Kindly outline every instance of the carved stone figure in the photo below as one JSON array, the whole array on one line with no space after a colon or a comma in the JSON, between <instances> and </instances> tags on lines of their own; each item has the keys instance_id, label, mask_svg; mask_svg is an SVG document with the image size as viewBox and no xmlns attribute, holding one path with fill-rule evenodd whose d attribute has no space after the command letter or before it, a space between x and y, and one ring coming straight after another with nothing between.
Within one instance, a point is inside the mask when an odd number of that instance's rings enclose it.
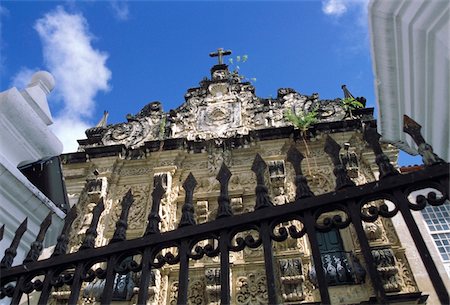
<instances>
[{"instance_id":1,"label":"carved stone figure","mask_svg":"<svg viewBox=\"0 0 450 305\"><path fill-rule=\"evenodd\" d=\"M280 271L280 278L282 286L282 297L285 302L291 302L300 301L304 299L303 288L304 277L302 274L302 265L300 259L294 259L279 259Z\"/></svg>"},{"instance_id":2,"label":"carved stone figure","mask_svg":"<svg viewBox=\"0 0 450 305\"><path fill-rule=\"evenodd\" d=\"M401 287L398 276L399 270L396 264L396 261L393 250L389 248L380 248L378 249L372 249L372 254L379 273L381 277L383 283L384 289L388 292L393 292L400 291Z\"/></svg>"},{"instance_id":3,"label":"carved stone figure","mask_svg":"<svg viewBox=\"0 0 450 305\"><path fill-rule=\"evenodd\" d=\"M275 205L282 205L288 202L288 198L286 194L285 195L285 190L283 186L279 186L281 187L276 187L273 192L274 193L273 200L272 200Z\"/></svg>"},{"instance_id":4,"label":"carved stone figure","mask_svg":"<svg viewBox=\"0 0 450 305\"><path fill-rule=\"evenodd\" d=\"M93 210L96 205L96 203L92 203L92 202L87 205L87 209L84 214L80 230L78 232L79 235L84 234L85 234L90 225L92 221L93 216L92 213Z\"/></svg>"},{"instance_id":5,"label":"carved stone figure","mask_svg":"<svg viewBox=\"0 0 450 305\"><path fill-rule=\"evenodd\" d=\"M345 142L347 143L344 143L344 147L340 154L340 158L343 165L345 167L350 178L354 178L358 177L359 173L359 165L358 158L355 152L354 151L350 151L350 143Z\"/></svg>"}]
</instances>

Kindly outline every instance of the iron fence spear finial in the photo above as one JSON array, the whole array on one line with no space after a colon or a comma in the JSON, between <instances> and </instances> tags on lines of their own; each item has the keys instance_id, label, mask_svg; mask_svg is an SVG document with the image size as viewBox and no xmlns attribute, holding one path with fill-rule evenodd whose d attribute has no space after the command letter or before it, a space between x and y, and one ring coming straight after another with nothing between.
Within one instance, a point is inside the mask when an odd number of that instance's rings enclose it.
<instances>
[{"instance_id":1,"label":"iron fence spear finial","mask_svg":"<svg viewBox=\"0 0 450 305\"><path fill-rule=\"evenodd\" d=\"M130 188L125 195L122 200L121 203L122 208L120 217L119 218L116 223L116 228L113 236L109 243L112 243L124 240L126 239L126 232L128 225L127 223L129 211L134 200L131 188Z\"/></svg>"},{"instance_id":2,"label":"iron fence spear finial","mask_svg":"<svg viewBox=\"0 0 450 305\"><path fill-rule=\"evenodd\" d=\"M69 235L72 223L76 219L77 215L76 205L73 205L68 214L66 214L66 215L63 228L60 235L58 237L54 252L53 251L52 257L55 257L66 253L67 249L67 245L69 241Z\"/></svg>"},{"instance_id":3,"label":"iron fence spear finial","mask_svg":"<svg viewBox=\"0 0 450 305\"><path fill-rule=\"evenodd\" d=\"M82 245L81 244L80 250L94 248L95 246L95 240L97 236L97 227L99 220L100 216L104 209L104 200L102 196L99 201L93 210L93 216L92 221L88 229L87 229L85 238Z\"/></svg>"},{"instance_id":4,"label":"iron fence spear finial","mask_svg":"<svg viewBox=\"0 0 450 305\"><path fill-rule=\"evenodd\" d=\"M379 168L380 178L383 178L389 176L398 175L398 172L390 162L389 158L383 153L379 140L382 136L375 130L377 129L369 124L364 125L363 139L370 145L375 154L376 158L376 162Z\"/></svg>"},{"instance_id":5,"label":"iron fence spear finial","mask_svg":"<svg viewBox=\"0 0 450 305\"><path fill-rule=\"evenodd\" d=\"M163 197L165 193L165 190L162 184L162 175L158 175L154 177L154 188L152 194L152 204L151 211L148 217L148 224L146 230L145 235L160 233L159 224L161 220L159 213L160 204Z\"/></svg>"},{"instance_id":6,"label":"iron fence spear finial","mask_svg":"<svg viewBox=\"0 0 450 305\"><path fill-rule=\"evenodd\" d=\"M218 200L218 207L217 218L227 217L233 215L230 204L230 199L228 193L228 184L230 179L232 175L225 163L222 163L221 167L216 178L220 184L220 194Z\"/></svg>"},{"instance_id":7,"label":"iron fence spear finial","mask_svg":"<svg viewBox=\"0 0 450 305\"><path fill-rule=\"evenodd\" d=\"M268 193L268 189L265 184L264 177L264 173L267 166L265 162L259 154L257 153L253 162L251 170L255 173L257 179L257 185L255 191L256 195L256 199L255 210L268 207L273 206L273 204L270 200Z\"/></svg>"},{"instance_id":8,"label":"iron fence spear finial","mask_svg":"<svg viewBox=\"0 0 450 305\"><path fill-rule=\"evenodd\" d=\"M27 256L23 262L24 264L36 261L41 253L43 248L42 244L46 233L48 229L52 222L52 212L50 212L40 225L40 230L37 236L35 241L31 244L31 248L27 255Z\"/></svg>"},{"instance_id":9,"label":"iron fence spear finial","mask_svg":"<svg viewBox=\"0 0 450 305\"><path fill-rule=\"evenodd\" d=\"M324 150L329 156L334 164L334 168L333 172L336 178L336 190L338 190L350 186L355 186L355 184L349 177L346 169L343 165L340 159L339 154L341 147L332 137L328 136L326 138Z\"/></svg>"},{"instance_id":10,"label":"iron fence spear finial","mask_svg":"<svg viewBox=\"0 0 450 305\"><path fill-rule=\"evenodd\" d=\"M296 194L295 198L296 200L309 197L314 196L314 194L310 189L307 183L307 179L303 174L301 167L301 163L305 156L296 148L292 145L287 153L287 161L291 163L294 169L296 176L295 180L296 190Z\"/></svg>"},{"instance_id":11,"label":"iron fence spear finial","mask_svg":"<svg viewBox=\"0 0 450 305\"><path fill-rule=\"evenodd\" d=\"M15 233L15 235L12 242L11 243L10 247L5 250L5 254L0 264L0 269L7 269L11 267L14 259L17 254L17 249L19 245L19 243L23 235L27 229L27 218L25 218L25 219L18 228Z\"/></svg>"},{"instance_id":12,"label":"iron fence spear finial","mask_svg":"<svg viewBox=\"0 0 450 305\"><path fill-rule=\"evenodd\" d=\"M182 214L179 226L180 227L191 225L195 225L196 224L194 212L193 198L193 194L194 188L198 184L191 171L186 179L183 185L183 189L184 188L186 193L185 198L185 202L182 208Z\"/></svg>"}]
</instances>

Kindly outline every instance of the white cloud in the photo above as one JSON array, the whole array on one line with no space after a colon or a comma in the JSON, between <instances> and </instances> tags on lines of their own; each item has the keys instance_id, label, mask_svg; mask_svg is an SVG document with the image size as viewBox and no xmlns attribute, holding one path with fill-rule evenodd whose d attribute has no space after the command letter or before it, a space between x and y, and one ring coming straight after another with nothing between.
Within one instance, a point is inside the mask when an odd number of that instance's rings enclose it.
<instances>
[{"instance_id":1,"label":"white cloud","mask_svg":"<svg viewBox=\"0 0 450 305\"><path fill-rule=\"evenodd\" d=\"M322 10L324 14L331 16L340 17L349 11L353 9L357 10L360 17L358 21L365 20L367 15L367 8L369 0L322 0Z\"/></svg>"},{"instance_id":2,"label":"white cloud","mask_svg":"<svg viewBox=\"0 0 450 305\"><path fill-rule=\"evenodd\" d=\"M52 126L53 131L63 144L64 152L73 152L77 151L78 147L77 139L81 139L86 138L85 134L85 130L91 127L88 123L81 119L77 116L71 116L70 114L66 114L54 118L54 122Z\"/></svg>"},{"instance_id":3,"label":"white cloud","mask_svg":"<svg viewBox=\"0 0 450 305\"><path fill-rule=\"evenodd\" d=\"M330 17L333 25L337 27L335 31L339 31L343 45L335 47L336 51L343 54L356 54L368 50L369 41L368 24L368 4L369 0L322 0L322 9L323 13Z\"/></svg>"},{"instance_id":4,"label":"white cloud","mask_svg":"<svg viewBox=\"0 0 450 305\"><path fill-rule=\"evenodd\" d=\"M95 97L99 91L108 91L111 72L106 66L107 54L92 47L93 36L89 30L87 20L80 14L70 14L60 6L36 21L35 28L42 40L44 61L47 67L55 78L56 82L55 92L56 98L62 101L63 109L54 116L55 124L51 127L63 142L65 152L77 150L76 139L85 138L84 130L90 126L89 120L94 112L95 108Z\"/></svg>"},{"instance_id":5,"label":"white cloud","mask_svg":"<svg viewBox=\"0 0 450 305\"><path fill-rule=\"evenodd\" d=\"M40 69L34 68L36 69L30 69L26 67L23 67L12 77L11 82L11 86L9 87L15 87L19 89L20 90L25 88L29 83L31 79L33 74L39 70Z\"/></svg>"},{"instance_id":6,"label":"white cloud","mask_svg":"<svg viewBox=\"0 0 450 305\"><path fill-rule=\"evenodd\" d=\"M110 2L111 6L112 9L117 20L124 21L128 20L129 16L129 9L128 4L124 1L120 1L114 0Z\"/></svg>"},{"instance_id":7,"label":"white cloud","mask_svg":"<svg viewBox=\"0 0 450 305\"><path fill-rule=\"evenodd\" d=\"M322 11L327 15L341 16L343 14L347 11L347 3L345 3L349 1L341 0L327 0L322 2Z\"/></svg>"}]
</instances>

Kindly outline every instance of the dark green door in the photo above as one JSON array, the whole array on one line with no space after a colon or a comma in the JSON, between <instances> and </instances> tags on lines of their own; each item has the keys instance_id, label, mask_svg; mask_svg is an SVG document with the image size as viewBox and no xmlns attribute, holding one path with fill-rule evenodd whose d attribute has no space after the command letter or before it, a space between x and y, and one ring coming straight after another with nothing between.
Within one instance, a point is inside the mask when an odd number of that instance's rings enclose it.
<instances>
[{"instance_id":1,"label":"dark green door","mask_svg":"<svg viewBox=\"0 0 450 305\"><path fill-rule=\"evenodd\" d=\"M325 272L328 283L331 287L333 285L348 284L352 282L351 271L347 257L339 231L335 228L330 231L325 233L317 232L317 237L321 254L323 267Z\"/></svg>"},{"instance_id":2,"label":"dark green door","mask_svg":"<svg viewBox=\"0 0 450 305\"><path fill-rule=\"evenodd\" d=\"M342 240L339 232L337 229L333 229L330 231L325 233L317 232L317 237L319 245L320 252L323 254L325 253L339 251L344 251Z\"/></svg>"}]
</instances>

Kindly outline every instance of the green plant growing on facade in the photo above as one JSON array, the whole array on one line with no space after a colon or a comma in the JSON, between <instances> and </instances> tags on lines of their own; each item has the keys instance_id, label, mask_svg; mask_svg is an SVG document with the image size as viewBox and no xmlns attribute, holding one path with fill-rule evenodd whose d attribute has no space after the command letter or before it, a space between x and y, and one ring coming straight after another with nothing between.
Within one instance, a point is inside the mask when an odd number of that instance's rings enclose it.
<instances>
[{"instance_id":1,"label":"green plant growing on facade","mask_svg":"<svg viewBox=\"0 0 450 305\"><path fill-rule=\"evenodd\" d=\"M295 127L299 129L304 144L306 149L306 158L308 169L310 176L312 176L311 171L310 163L308 158L311 154L306 140L307 132L314 124L318 122L318 117L317 108L307 112L300 111L298 115L289 109L285 113L285 118L292 123Z\"/></svg>"},{"instance_id":2,"label":"green plant growing on facade","mask_svg":"<svg viewBox=\"0 0 450 305\"><path fill-rule=\"evenodd\" d=\"M230 58L228 59L230 67L232 71L231 74L235 76L237 76L242 80L252 83L256 82L256 78L248 78L245 76L239 73L240 72L240 68L239 64L244 63L248 60L248 55L243 55L241 56L239 55L234 58Z\"/></svg>"},{"instance_id":3,"label":"green plant growing on facade","mask_svg":"<svg viewBox=\"0 0 450 305\"><path fill-rule=\"evenodd\" d=\"M352 97L349 97L342 100L341 101L341 105L344 110L348 115L349 113L350 118L354 118L353 117L352 111L356 109L363 108L364 106L361 102L356 99Z\"/></svg>"}]
</instances>

